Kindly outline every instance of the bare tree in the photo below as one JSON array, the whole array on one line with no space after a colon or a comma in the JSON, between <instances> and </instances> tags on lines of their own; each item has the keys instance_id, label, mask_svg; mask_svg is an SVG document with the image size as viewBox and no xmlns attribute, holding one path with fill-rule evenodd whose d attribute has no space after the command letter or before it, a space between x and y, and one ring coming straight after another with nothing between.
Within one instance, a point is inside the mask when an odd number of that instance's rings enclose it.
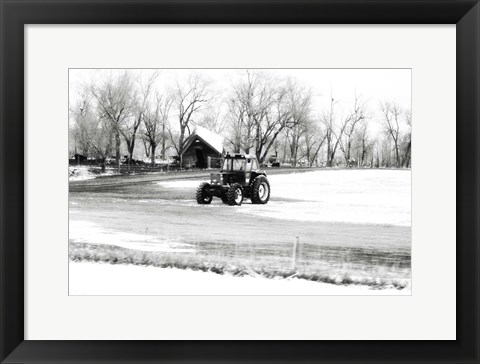
<instances>
[{"instance_id":1,"label":"bare tree","mask_svg":"<svg viewBox=\"0 0 480 364\"><path fill-rule=\"evenodd\" d=\"M92 85L90 90L97 102L99 111L100 119L107 121L110 125L105 125L105 131L110 131L113 135L115 142L115 148L117 168L120 172L120 164L121 130L127 118L129 117L132 105L132 96L131 98L132 83L130 75L126 72L118 78L109 77L97 86Z\"/></svg>"},{"instance_id":2,"label":"bare tree","mask_svg":"<svg viewBox=\"0 0 480 364\"><path fill-rule=\"evenodd\" d=\"M167 126L166 130L167 130L169 138L170 141L179 159L180 154L180 150L178 140L179 142L180 136L180 134L170 126Z\"/></svg>"},{"instance_id":3,"label":"bare tree","mask_svg":"<svg viewBox=\"0 0 480 364\"><path fill-rule=\"evenodd\" d=\"M113 134L111 129L112 125L107 119L99 117L95 112L90 93L85 89L81 94L79 102L71 111L75 123L74 130L77 135L82 154L86 156L93 156L101 162L102 172L105 172L106 166L106 159L109 153L111 153Z\"/></svg>"},{"instance_id":4,"label":"bare tree","mask_svg":"<svg viewBox=\"0 0 480 364\"><path fill-rule=\"evenodd\" d=\"M226 128L227 119L221 115L221 108L211 105L207 109L203 114L202 120L196 124L207 129L217 134L222 134Z\"/></svg>"},{"instance_id":5,"label":"bare tree","mask_svg":"<svg viewBox=\"0 0 480 364\"><path fill-rule=\"evenodd\" d=\"M405 116L407 127L408 128L403 138L402 139L401 145L402 153L402 158L401 165L404 167L410 167L411 161L411 112L412 111L408 110L405 112Z\"/></svg>"},{"instance_id":6,"label":"bare tree","mask_svg":"<svg viewBox=\"0 0 480 364\"><path fill-rule=\"evenodd\" d=\"M324 143L326 139L326 133L322 133L320 127L311 120L305 125L304 134L304 155L307 160L309 167L312 167L315 162L318 166L317 157L318 159L318 154Z\"/></svg>"},{"instance_id":7,"label":"bare tree","mask_svg":"<svg viewBox=\"0 0 480 364\"><path fill-rule=\"evenodd\" d=\"M296 166L298 162L299 156L299 152L301 137L305 134L306 130L305 125L297 124L299 123L294 123L289 129L288 137L287 142L289 146L290 160L291 166Z\"/></svg>"},{"instance_id":8,"label":"bare tree","mask_svg":"<svg viewBox=\"0 0 480 364\"><path fill-rule=\"evenodd\" d=\"M360 127L356 135L360 158L359 159L360 166L364 166L367 160L368 154L373 151L374 141L369 140L368 129L368 124L366 120L364 120L360 123ZM373 160L371 163L371 167L373 167ZM372 155L373 157L373 152Z\"/></svg>"},{"instance_id":9,"label":"bare tree","mask_svg":"<svg viewBox=\"0 0 480 364\"><path fill-rule=\"evenodd\" d=\"M247 70L246 75L240 82L233 86L233 95L228 101L229 114L228 117L231 135L230 141L235 152L239 152L244 151L248 154L254 147L255 143L256 121L264 117L266 107L270 106L269 101L266 94L267 92L266 78L264 74L260 74Z\"/></svg>"},{"instance_id":10,"label":"bare tree","mask_svg":"<svg viewBox=\"0 0 480 364\"><path fill-rule=\"evenodd\" d=\"M351 155L352 143L353 142L357 125L366 118L366 109L365 104L358 95L355 95L354 106L351 114L345 120L346 123L343 134L343 140L341 140L340 145L342 151L344 155L346 165L349 166L352 159Z\"/></svg>"},{"instance_id":11,"label":"bare tree","mask_svg":"<svg viewBox=\"0 0 480 364\"><path fill-rule=\"evenodd\" d=\"M288 88L280 85L275 91L275 98L274 103L271 108L267 112L264 119L256 121L256 156L262 163L268 155L269 150L281 132L288 127L292 128L295 122L299 122L299 119L294 120L292 116L293 109L292 106L292 100L287 97L291 90Z\"/></svg>"},{"instance_id":12,"label":"bare tree","mask_svg":"<svg viewBox=\"0 0 480 364\"><path fill-rule=\"evenodd\" d=\"M133 160L133 156L136 140L137 132L145 116L150 95L153 89L154 83L157 78L158 74L157 72L153 72L147 79L144 79L141 74L137 76L135 82L138 89L133 93L132 91L131 111L129 116L120 131L126 143L129 156L128 161L129 165Z\"/></svg>"},{"instance_id":13,"label":"bare tree","mask_svg":"<svg viewBox=\"0 0 480 364\"><path fill-rule=\"evenodd\" d=\"M399 168L401 164L399 147L400 137L400 120L401 110L399 106L394 103L385 103L381 105L381 111L383 115L383 120L385 133L392 139L395 156L395 166Z\"/></svg>"},{"instance_id":14,"label":"bare tree","mask_svg":"<svg viewBox=\"0 0 480 364\"><path fill-rule=\"evenodd\" d=\"M307 130L307 126L310 122L310 115L311 95L310 91L299 87L295 83L289 82L287 98L288 106L290 109L290 118L286 126L290 129L289 138L291 162L292 166L296 166L298 161L298 152L301 145L301 139L305 134Z\"/></svg>"},{"instance_id":15,"label":"bare tree","mask_svg":"<svg viewBox=\"0 0 480 364\"><path fill-rule=\"evenodd\" d=\"M226 117L228 134L227 140L231 145L234 153L240 153L243 148L244 132L245 122L244 118L245 112L241 105L234 96L228 102L228 112Z\"/></svg>"},{"instance_id":16,"label":"bare tree","mask_svg":"<svg viewBox=\"0 0 480 364\"><path fill-rule=\"evenodd\" d=\"M74 153L89 157L92 148L89 128L91 128L92 108L92 97L87 89L82 89L80 92L79 99L76 105L70 109L70 114L73 122L72 124L71 131L74 141Z\"/></svg>"},{"instance_id":17,"label":"bare tree","mask_svg":"<svg viewBox=\"0 0 480 364\"><path fill-rule=\"evenodd\" d=\"M167 145L168 138L167 133L167 129L169 125L170 113L171 108L174 101L172 95L168 94L161 98L163 99L158 99L161 106L159 110L161 123L161 131L160 135L161 145L161 158L166 160L166 151L171 147Z\"/></svg>"},{"instance_id":18,"label":"bare tree","mask_svg":"<svg viewBox=\"0 0 480 364\"><path fill-rule=\"evenodd\" d=\"M336 103L335 99L331 95L330 107L327 112L323 112L322 117L322 122L325 128L325 136L327 144L327 154L326 158L327 166L330 167L332 166L331 158L334 140L335 115L335 107Z\"/></svg>"},{"instance_id":19,"label":"bare tree","mask_svg":"<svg viewBox=\"0 0 480 364\"><path fill-rule=\"evenodd\" d=\"M340 125L337 125L338 122L335 107L338 102L331 95L331 100L329 110L322 114L322 122L325 128L325 135L327 143L327 157L326 159L328 168L329 167L333 166L335 159L335 155L341 141L344 132L348 125L349 125L351 116L350 115L345 118L340 119Z\"/></svg>"},{"instance_id":20,"label":"bare tree","mask_svg":"<svg viewBox=\"0 0 480 364\"><path fill-rule=\"evenodd\" d=\"M93 123L93 128L90 129L91 133L91 137L92 146L94 150L96 159L100 159L102 172L105 172L106 166L106 160L108 156L111 152L113 145L113 137L114 133L111 129L112 125L108 119L97 117L98 118L92 119Z\"/></svg>"},{"instance_id":21,"label":"bare tree","mask_svg":"<svg viewBox=\"0 0 480 364\"><path fill-rule=\"evenodd\" d=\"M308 94L301 94L292 82L283 82L268 75L270 74L247 71L244 79L234 86L233 94L229 102L229 116L231 135L230 141L236 152L242 150L249 154L253 148L257 158L262 162L267 159L270 150L283 130L288 127L293 128L296 123L303 121L308 113L310 98Z\"/></svg>"},{"instance_id":22,"label":"bare tree","mask_svg":"<svg viewBox=\"0 0 480 364\"><path fill-rule=\"evenodd\" d=\"M163 95L156 93L154 104L154 107L150 106L145 113L144 119L144 138L147 142L151 153L151 162L152 166L155 166L156 154L156 149L160 143L161 149L161 158L165 160L165 153L168 148L166 144L167 138L167 130L169 117L173 99L170 95Z\"/></svg>"},{"instance_id":23,"label":"bare tree","mask_svg":"<svg viewBox=\"0 0 480 364\"><path fill-rule=\"evenodd\" d=\"M192 116L199 111L203 104L207 102L208 100L209 93L207 89L207 82L197 75L190 75L185 86L181 86L178 82L176 88L174 96L175 104L178 110L179 136L178 143L176 147L182 165L182 157L186 130L190 133L189 127L192 120ZM171 130L169 135L173 136Z\"/></svg>"}]
</instances>

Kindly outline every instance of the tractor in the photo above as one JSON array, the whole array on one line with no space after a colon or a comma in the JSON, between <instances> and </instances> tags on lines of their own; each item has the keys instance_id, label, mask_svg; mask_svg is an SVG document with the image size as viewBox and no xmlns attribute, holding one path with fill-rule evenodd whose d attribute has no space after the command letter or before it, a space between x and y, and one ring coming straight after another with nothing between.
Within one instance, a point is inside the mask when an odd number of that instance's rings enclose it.
<instances>
[{"instance_id":1,"label":"tractor","mask_svg":"<svg viewBox=\"0 0 480 364\"><path fill-rule=\"evenodd\" d=\"M270 185L265 172L259 170L259 165L257 157L243 154L237 154L233 155L227 154L224 158L220 171L211 173L211 179L210 183L206 182L201 183L197 189L196 194L196 199L199 204L210 204L212 200L213 196L218 197L225 203L231 206L240 206L245 198L250 198L253 204L265 204L269 201L270 195Z\"/></svg>"}]
</instances>

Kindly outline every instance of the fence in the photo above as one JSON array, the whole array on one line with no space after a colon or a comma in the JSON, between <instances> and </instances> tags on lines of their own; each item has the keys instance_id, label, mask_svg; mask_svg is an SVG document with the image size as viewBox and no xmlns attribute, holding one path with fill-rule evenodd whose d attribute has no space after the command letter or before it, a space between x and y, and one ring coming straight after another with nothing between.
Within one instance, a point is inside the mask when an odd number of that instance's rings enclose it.
<instances>
[{"instance_id":1,"label":"fence","mask_svg":"<svg viewBox=\"0 0 480 364\"><path fill-rule=\"evenodd\" d=\"M207 168L210 169L214 168L215 169L220 168L222 164L223 158L214 157L210 157L209 155L207 163Z\"/></svg>"},{"instance_id":2,"label":"fence","mask_svg":"<svg viewBox=\"0 0 480 364\"><path fill-rule=\"evenodd\" d=\"M156 165L154 166L150 164L120 164L120 174L142 173L159 172L163 172L178 171L183 169L178 165ZM74 160L69 160L69 167L85 166L92 170L99 170L103 167L101 163L93 160L84 161L79 163ZM105 165L107 169L112 170L112 169L117 170L117 165L109 163ZM182 168L185 169L190 169L188 168Z\"/></svg>"}]
</instances>

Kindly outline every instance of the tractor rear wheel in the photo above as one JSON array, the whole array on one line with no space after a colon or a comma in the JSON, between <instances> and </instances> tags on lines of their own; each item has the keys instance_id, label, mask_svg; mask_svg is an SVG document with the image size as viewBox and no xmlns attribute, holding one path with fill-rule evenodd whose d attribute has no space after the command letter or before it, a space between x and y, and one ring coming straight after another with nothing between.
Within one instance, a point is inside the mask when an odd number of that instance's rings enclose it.
<instances>
[{"instance_id":1,"label":"tractor rear wheel","mask_svg":"<svg viewBox=\"0 0 480 364\"><path fill-rule=\"evenodd\" d=\"M251 200L253 204L265 204L269 201L270 193L270 185L268 180L265 176L261 175L262 176L257 176L254 180L252 184Z\"/></svg>"},{"instance_id":2,"label":"tractor rear wheel","mask_svg":"<svg viewBox=\"0 0 480 364\"><path fill-rule=\"evenodd\" d=\"M196 194L196 199L198 204L210 204L212 200L212 196L208 193L208 189L210 189L210 184L206 182L202 182L197 189Z\"/></svg>"},{"instance_id":3,"label":"tractor rear wheel","mask_svg":"<svg viewBox=\"0 0 480 364\"><path fill-rule=\"evenodd\" d=\"M243 200L243 190L241 185L237 183L233 183L235 184L230 185L229 189L228 189L226 194L227 202L230 206L235 206L235 205L239 206L242 204Z\"/></svg>"},{"instance_id":4,"label":"tractor rear wheel","mask_svg":"<svg viewBox=\"0 0 480 364\"><path fill-rule=\"evenodd\" d=\"M222 202L227 204L228 202L227 194L225 193L220 196L220 197L222 201Z\"/></svg>"}]
</instances>

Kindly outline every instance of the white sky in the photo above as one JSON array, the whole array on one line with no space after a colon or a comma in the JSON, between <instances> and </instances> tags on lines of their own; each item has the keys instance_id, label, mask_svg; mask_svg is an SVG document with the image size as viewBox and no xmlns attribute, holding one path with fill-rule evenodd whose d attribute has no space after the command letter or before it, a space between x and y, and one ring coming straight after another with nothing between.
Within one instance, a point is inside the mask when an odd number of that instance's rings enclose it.
<instances>
[{"instance_id":1,"label":"white sky","mask_svg":"<svg viewBox=\"0 0 480 364\"><path fill-rule=\"evenodd\" d=\"M378 130L381 116L379 112L380 102L394 102L404 109L411 109L411 69L263 69L262 71L281 78L290 77L297 80L298 84L302 85L312 90L312 108L314 117L319 116L322 111L329 107L331 96L337 101L337 113L341 114L349 112L356 94L366 101L371 119L372 132ZM201 74L211 81L210 86L218 101L229 94L231 87L237 79L245 76L245 69L159 69L158 86L160 90L170 86L174 86L176 81L180 81L190 74L195 73ZM70 69L69 73L70 105L74 105L77 95L78 85L86 82L88 83L102 78L106 75L123 73L124 69ZM154 70L136 70L132 69L131 72L148 74Z\"/></svg>"}]
</instances>

